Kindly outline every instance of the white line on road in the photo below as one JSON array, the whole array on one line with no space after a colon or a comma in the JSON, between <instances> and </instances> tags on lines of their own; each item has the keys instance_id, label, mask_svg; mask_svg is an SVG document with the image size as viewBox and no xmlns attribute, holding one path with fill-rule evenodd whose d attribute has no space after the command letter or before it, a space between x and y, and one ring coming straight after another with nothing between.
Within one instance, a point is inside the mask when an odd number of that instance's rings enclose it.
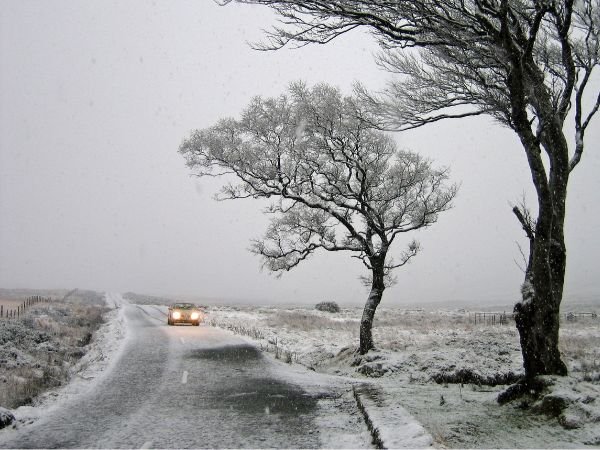
<instances>
[{"instance_id":1,"label":"white line on road","mask_svg":"<svg viewBox=\"0 0 600 450\"><path fill-rule=\"evenodd\" d=\"M186 371L184 371L182 377L182 384L186 384L187 382L188 372Z\"/></svg>"},{"instance_id":2,"label":"white line on road","mask_svg":"<svg viewBox=\"0 0 600 450\"><path fill-rule=\"evenodd\" d=\"M182 337L180 337L180 340L183 345L185 342L184 338Z\"/></svg>"},{"instance_id":3,"label":"white line on road","mask_svg":"<svg viewBox=\"0 0 600 450\"><path fill-rule=\"evenodd\" d=\"M150 449L152 445L152 441L147 441L139 448L142 449Z\"/></svg>"}]
</instances>

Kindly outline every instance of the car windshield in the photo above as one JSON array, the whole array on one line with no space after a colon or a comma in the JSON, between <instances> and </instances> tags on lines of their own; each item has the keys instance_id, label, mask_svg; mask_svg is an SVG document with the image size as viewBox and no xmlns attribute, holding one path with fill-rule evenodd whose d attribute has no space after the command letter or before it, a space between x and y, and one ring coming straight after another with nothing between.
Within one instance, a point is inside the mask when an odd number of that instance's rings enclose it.
<instances>
[{"instance_id":1,"label":"car windshield","mask_svg":"<svg viewBox=\"0 0 600 450\"><path fill-rule=\"evenodd\" d=\"M171 307L175 309L179 309L188 310L194 309L197 307L193 304L187 303L179 303L174 305Z\"/></svg>"}]
</instances>

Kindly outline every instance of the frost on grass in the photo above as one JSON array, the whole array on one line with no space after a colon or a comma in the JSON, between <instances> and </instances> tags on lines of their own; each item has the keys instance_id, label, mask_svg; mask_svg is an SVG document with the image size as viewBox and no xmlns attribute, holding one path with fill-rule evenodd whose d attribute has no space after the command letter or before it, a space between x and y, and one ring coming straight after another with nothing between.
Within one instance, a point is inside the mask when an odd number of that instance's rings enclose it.
<instances>
[{"instance_id":1,"label":"frost on grass","mask_svg":"<svg viewBox=\"0 0 600 450\"><path fill-rule=\"evenodd\" d=\"M288 352L294 355L293 361L314 370L348 377L380 386L391 403L397 402L417 418L434 437L436 446L457 447L578 447L585 445L600 445L597 408L600 377L600 331L597 321L582 319L573 322L565 321L561 327L561 351L570 371L571 390L553 388L546 393L547 402L558 395L566 406L559 414L545 414L533 407L534 398L527 404L497 405L498 394L523 374L519 337L513 321L503 325L475 324L469 312L464 310L403 310L389 309L375 322L374 333L377 350L360 356L356 352L361 309L357 308L343 308L335 315L309 308L245 307L216 307L211 310L211 324L251 337L259 347L274 354ZM573 394L575 388L582 392Z\"/></svg>"},{"instance_id":2,"label":"frost on grass","mask_svg":"<svg viewBox=\"0 0 600 450\"><path fill-rule=\"evenodd\" d=\"M101 296L93 292L80 291L64 299L32 306L18 319L0 319L0 382L2 386L0 393L0 406L13 408L34 403L37 396L51 388L58 387L69 379L69 370L85 353L85 348L90 341L93 333L103 321L102 317L105 310Z\"/></svg>"},{"instance_id":3,"label":"frost on grass","mask_svg":"<svg viewBox=\"0 0 600 450\"><path fill-rule=\"evenodd\" d=\"M531 407L535 411L557 418L559 423L566 429L579 429L588 424L600 424L600 385L580 381L573 377L544 376L539 377L543 387L541 392L536 397ZM600 438L600 429L598 434Z\"/></svg>"},{"instance_id":4,"label":"frost on grass","mask_svg":"<svg viewBox=\"0 0 600 450\"><path fill-rule=\"evenodd\" d=\"M535 387L528 394L510 402L507 408L517 408L529 411L533 414L543 418L541 421L547 424L554 424L554 433L561 440L555 443L555 447L565 447L564 442L576 442L580 445L600 445L600 401L600 386L596 383L585 382L573 375L563 377L555 376L540 376L535 379ZM565 438L576 436L576 440L570 441ZM562 431L557 433L557 429Z\"/></svg>"},{"instance_id":5,"label":"frost on grass","mask_svg":"<svg viewBox=\"0 0 600 450\"><path fill-rule=\"evenodd\" d=\"M475 326L468 314L451 311L436 312L387 310L383 319L376 319L374 333L377 350L364 355L357 355L354 351L358 344L358 332L360 317L360 309L342 309L334 316L326 312L304 308L281 309L277 308L237 309L220 308L213 313L213 323L241 334L245 334L264 342L263 348L272 348L275 341L279 351L293 352L298 362L308 367L327 372L356 376L367 376L372 378L384 376L404 376L418 382L461 383L472 383L490 385L511 383L522 375L522 362L516 329L510 326L497 327Z\"/></svg>"}]
</instances>

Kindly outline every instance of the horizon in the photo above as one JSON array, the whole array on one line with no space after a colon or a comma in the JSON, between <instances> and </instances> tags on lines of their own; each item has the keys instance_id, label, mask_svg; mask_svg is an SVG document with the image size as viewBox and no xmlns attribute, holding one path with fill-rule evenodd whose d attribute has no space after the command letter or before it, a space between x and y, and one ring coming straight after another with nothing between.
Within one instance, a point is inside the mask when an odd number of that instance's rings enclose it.
<instances>
[{"instance_id":1,"label":"horizon","mask_svg":"<svg viewBox=\"0 0 600 450\"><path fill-rule=\"evenodd\" d=\"M361 31L352 32L327 45L272 52L253 51L247 43L264 39L263 29L273 25L275 17L270 9L245 5L220 6L212 2L152 1L102 3L84 0L76 3L58 0L53 2L3 2L0 77L0 286L81 286L110 291L201 293L206 296L308 302L319 299L336 299L361 304L367 296L359 279L365 268L359 261L346 255L321 252L278 279L261 268L261 260L247 251L251 240L264 234L269 219L261 212L267 203L258 201L215 202L212 198L224 180L192 177L177 149L190 130L207 128L223 117L238 117L253 96L279 96L293 80L303 80L309 85L324 82L337 86L348 95L357 80L374 91L383 87L391 75L377 68L373 55L380 49L372 37ZM390 256L398 255L413 238L421 242L421 250L411 263L394 272L399 283L385 291L385 303L445 301L449 298L473 302L496 303L519 298L523 277L519 248L528 249L528 240L510 209L524 196L535 205L535 195L525 157L515 134L486 116L437 123L420 129L392 134L400 149L410 149L434 161L434 166L449 167L451 181L462 184L453 207L428 229L399 236ZM600 292L599 233L600 153L590 148L570 178L565 234L568 258L564 296L568 298L593 298ZM597 116L585 135L589 143L600 142L600 129Z\"/></svg>"}]
</instances>

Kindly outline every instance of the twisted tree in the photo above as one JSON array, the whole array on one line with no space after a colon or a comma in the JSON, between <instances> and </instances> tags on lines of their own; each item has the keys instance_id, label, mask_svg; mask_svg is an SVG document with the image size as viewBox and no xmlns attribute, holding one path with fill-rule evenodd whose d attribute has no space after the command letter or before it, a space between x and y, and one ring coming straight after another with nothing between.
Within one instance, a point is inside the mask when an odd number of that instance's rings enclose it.
<instances>
[{"instance_id":1,"label":"twisted tree","mask_svg":"<svg viewBox=\"0 0 600 450\"><path fill-rule=\"evenodd\" d=\"M558 348L560 304L562 300L566 263L564 232L567 190L570 174L580 162L584 150L585 134L600 105L600 94L591 81L593 72L599 63L600 45L600 5L598 0L393 0L236 0L243 3L263 4L272 7L281 17L283 25L272 30L263 49L312 43L325 43L357 27L367 27L383 47L378 62L396 76L382 93L374 95L361 88L362 94L381 118L381 128L406 129L419 127L444 119L487 114L515 132L519 138L526 156L537 197L537 218L529 220L525 209L517 207L513 211L530 240L530 255L522 290L522 300L515 305L516 323L519 331L525 371L525 387L539 374L567 374Z\"/></svg>"},{"instance_id":2,"label":"twisted tree","mask_svg":"<svg viewBox=\"0 0 600 450\"><path fill-rule=\"evenodd\" d=\"M253 242L252 251L261 256L267 269L280 273L292 269L318 250L349 252L368 268L371 288L361 320L359 353L364 354L374 347L372 332L373 319L393 269L403 266L419 252L417 241L408 242L405 250L392 256L390 249L399 235L434 224L439 213L448 209L456 193L456 186L448 184L447 171L432 168L431 163L414 153L398 151L391 137L375 128L367 121L360 102L355 98L342 96L338 90L326 85L318 85L310 89L298 83L291 85L288 94L275 98L255 98L244 111L240 120L223 119L210 128L194 131L180 146L180 151L193 173L198 176L233 175L233 181L224 185L217 199L276 198L266 210L272 217L264 238Z\"/></svg>"}]
</instances>

